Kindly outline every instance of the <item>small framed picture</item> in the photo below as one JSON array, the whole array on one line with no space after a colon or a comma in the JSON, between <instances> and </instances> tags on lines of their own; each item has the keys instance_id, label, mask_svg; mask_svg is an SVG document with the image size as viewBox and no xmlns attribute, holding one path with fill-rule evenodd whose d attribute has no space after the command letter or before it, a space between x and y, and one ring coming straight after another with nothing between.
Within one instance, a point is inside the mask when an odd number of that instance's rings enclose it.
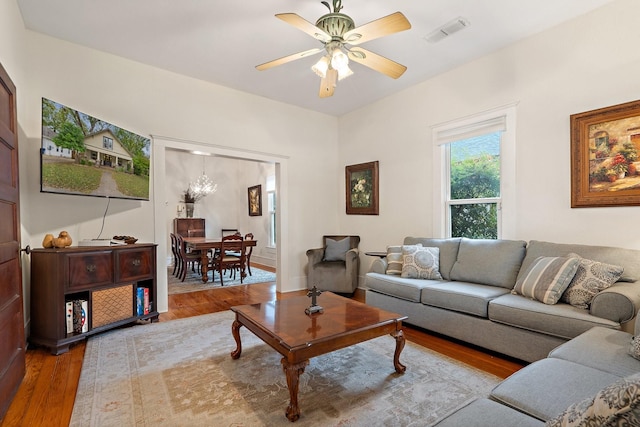
<instances>
[{"instance_id":1,"label":"small framed picture","mask_svg":"<svg viewBox=\"0 0 640 427\"><path fill-rule=\"evenodd\" d=\"M571 115L570 119L571 131L571 208L592 207L635 206L640 205L640 160L639 156L640 144L640 100Z\"/></svg>"},{"instance_id":2,"label":"small framed picture","mask_svg":"<svg viewBox=\"0 0 640 427\"><path fill-rule=\"evenodd\" d=\"M256 185L248 188L248 212L249 216L262 216L262 202L261 185Z\"/></svg>"},{"instance_id":3,"label":"small framed picture","mask_svg":"<svg viewBox=\"0 0 640 427\"><path fill-rule=\"evenodd\" d=\"M378 175L378 161L346 166L345 170L346 208L346 214L379 215L379 198Z\"/></svg>"}]
</instances>

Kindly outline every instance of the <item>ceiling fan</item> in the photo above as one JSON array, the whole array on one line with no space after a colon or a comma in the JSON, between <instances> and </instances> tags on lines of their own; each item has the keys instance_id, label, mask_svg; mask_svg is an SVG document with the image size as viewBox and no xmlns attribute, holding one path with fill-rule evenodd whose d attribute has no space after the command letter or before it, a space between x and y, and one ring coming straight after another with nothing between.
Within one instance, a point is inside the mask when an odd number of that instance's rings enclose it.
<instances>
[{"instance_id":1,"label":"ceiling fan","mask_svg":"<svg viewBox=\"0 0 640 427\"><path fill-rule=\"evenodd\" d=\"M410 29L411 25L407 19L401 12L397 12L357 27L349 16L339 13L342 8L342 0L333 0L333 11L327 1L320 2L328 8L330 13L322 16L317 20L315 25L294 13L284 13L274 15L278 18L319 40L323 46L290 55L255 66L260 71L264 70L325 51L326 53L311 69L321 77L319 96L323 98L333 95L337 81L354 74L348 66L349 59L395 79L399 78L406 70L405 66L360 47L362 43L399 32Z\"/></svg>"}]
</instances>

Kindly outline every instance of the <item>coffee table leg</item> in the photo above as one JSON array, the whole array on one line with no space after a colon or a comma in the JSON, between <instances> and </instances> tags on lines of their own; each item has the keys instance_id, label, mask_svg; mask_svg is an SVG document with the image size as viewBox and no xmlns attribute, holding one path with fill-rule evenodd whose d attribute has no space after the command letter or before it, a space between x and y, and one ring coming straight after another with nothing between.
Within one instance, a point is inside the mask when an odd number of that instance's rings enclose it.
<instances>
[{"instance_id":1,"label":"coffee table leg","mask_svg":"<svg viewBox=\"0 0 640 427\"><path fill-rule=\"evenodd\" d=\"M402 330L399 330L392 334L396 341L396 346L394 356L394 365L396 372L400 373L404 373L406 370L406 366L400 363L399 358L402 351L405 345L405 339Z\"/></svg>"},{"instance_id":2,"label":"coffee table leg","mask_svg":"<svg viewBox=\"0 0 640 427\"><path fill-rule=\"evenodd\" d=\"M237 346L235 350L231 352L231 355L232 359L237 359L241 356L242 348L239 330L242 325L241 323L236 320L235 319L232 325L232 334L236 342Z\"/></svg>"},{"instance_id":3,"label":"coffee table leg","mask_svg":"<svg viewBox=\"0 0 640 427\"><path fill-rule=\"evenodd\" d=\"M290 396L290 403L286 411L286 416L292 423L300 418L300 412L298 404L298 398L299 378L302 373L304 373L305 367L309 364L308 360L295 364L290 364L285 357L281 361L285 373Z\"/></svg>"}]
</instances>

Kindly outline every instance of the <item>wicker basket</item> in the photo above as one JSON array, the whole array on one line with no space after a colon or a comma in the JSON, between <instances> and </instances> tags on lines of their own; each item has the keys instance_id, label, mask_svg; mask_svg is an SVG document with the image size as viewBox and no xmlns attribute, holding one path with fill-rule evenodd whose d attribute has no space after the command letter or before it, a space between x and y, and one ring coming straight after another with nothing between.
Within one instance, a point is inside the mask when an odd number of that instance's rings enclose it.
<instances>
[{"instance_id":1,"label":"wicker basket","mask_svg":"<svg viewBox=\"0 0 640 427\"><path fill-rule=\"evenodd\" d=\"M92 292L92 310L91 314L92 328L96 328L105 325L121 320L130 318L134 316L133 306L134 296L134 284L102 290Z\"/></svg>"}]
</instances>

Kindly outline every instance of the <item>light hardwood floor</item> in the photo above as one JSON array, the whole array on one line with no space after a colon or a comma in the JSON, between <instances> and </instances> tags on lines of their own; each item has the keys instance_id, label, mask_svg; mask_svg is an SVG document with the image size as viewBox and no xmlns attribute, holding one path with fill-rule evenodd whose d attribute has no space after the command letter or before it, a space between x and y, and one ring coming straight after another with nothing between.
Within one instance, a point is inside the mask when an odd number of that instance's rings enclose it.
<instances>
[{"instance_id":1,"label":"light hardwood floor","mask_svg":"<svg viewBox=\"0 0 640 427\"><path fill-rule=\"evenodd\" d=\"M69 352L56 356L41 348L31 348L26 351L26 375L7 413L2 421L1 426L67 426L71 416L85 350L85 343L81 342L71 347ZM208 313L228 310L232 306L303 295L305 291L282 294L276 292L274 283L266 283L220 288L212 290L173 295L169 296L169 311L160 315L160 321L165 321ZM524 363L493 354L425 331L421 329L405 325L404 330L406 339L450 357L503 378L522 368ZM365 292L358 289L353 298L359 301L365 301Z\"/></svg>"}]
</instances>

